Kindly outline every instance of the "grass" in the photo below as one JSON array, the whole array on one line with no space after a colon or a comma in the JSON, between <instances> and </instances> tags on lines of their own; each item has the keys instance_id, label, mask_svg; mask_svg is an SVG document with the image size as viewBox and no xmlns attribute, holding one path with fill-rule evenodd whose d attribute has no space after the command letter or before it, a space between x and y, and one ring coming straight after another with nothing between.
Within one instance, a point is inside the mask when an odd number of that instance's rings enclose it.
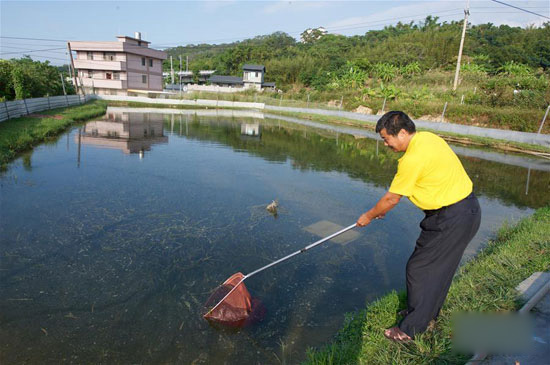
<instances>
[{"instance_id":1,"label":"grass","mask_svg":"<svg viewBox=\"0 0 550 365\"><path fill-rule=\"evenodd\" d=\"M526 153L536 155L546 154L550 153L550 149L543 146L503 140L474 136L457 134L455 133L432 130L431 131L449 141L470 145L477 145L497 149L521 153ZM339 124L361 127L373 130L375 129L375 123L341 117L329 116L306 113L271 111L268 113L288 116L315 121L320 123ZM420 128L418 130L430 130Z\"/></svg>"},{"instance_id":2,"label":"grass","mask_svg":"<svg viewBox=\"0 0 550 365\"><path fill-rule=\"evenodd\" d=\"M33 147L56 136L72 124L105 114L107 106L105 102L97 101L93 101L85 104L74 107L51 109L53 110L39 112L46 117L31 117L27 116L8 120L0 123L0 167L5 168L6 164L20 153ZM60 116L59 119L54 116Z\"/></svg>"},{"instance_id":3,"label":"grass","mask_svg":"<svg viewBox=\"0 0 550 365\"><path fill-rule=\"evenodd\" d=\"M454 280L434 330L421 335L412 343L407 345L390 342L383 337L383 330L397 324L396 313L405 307L405 294L392 292L367 306L363 311L348 315L346 322L332 343L320 349L308 349L306 364L428 364L432 363L453 364L466 363L472 354L457 353L452 350L451 334L451 316L455 313L466 311L496 311L500 312L517 310L521 307L515 287L534 272L550 270L550 206L538 210L531 216L522 220L514 226L504 226L499 232L495 240L489 242L484 250L475 258L461 267Z\"/></svg>"}]
</instances>

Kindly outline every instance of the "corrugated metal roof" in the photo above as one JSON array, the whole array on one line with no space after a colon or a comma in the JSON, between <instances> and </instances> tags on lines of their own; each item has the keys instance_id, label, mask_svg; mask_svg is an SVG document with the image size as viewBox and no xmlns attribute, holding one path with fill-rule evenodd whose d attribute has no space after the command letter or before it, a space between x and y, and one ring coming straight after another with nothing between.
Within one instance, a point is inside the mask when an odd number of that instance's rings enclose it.
<instances>
[{"instance_id":1,"label":"corrugated metal roof","mask_svg":"<svg viewBox=\"0 0 550 365\"><path fill-rule=\"evenodd\" d=\"M243 84L243 82L242 78L238 77L230 76L216 75L212 75L209 80L211 83L228 84Z\"/></svg>"}]
</instances>

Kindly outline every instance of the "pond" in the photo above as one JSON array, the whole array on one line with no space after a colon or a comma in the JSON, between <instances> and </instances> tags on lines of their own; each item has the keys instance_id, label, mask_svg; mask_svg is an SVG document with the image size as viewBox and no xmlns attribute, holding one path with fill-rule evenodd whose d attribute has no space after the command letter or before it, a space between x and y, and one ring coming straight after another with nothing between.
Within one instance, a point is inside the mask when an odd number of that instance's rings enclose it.
<instances>
[{"instance_id":1,"label":"pond","mask_svg":"<svg viewBox=\"0 0 550 365\"><path fill-rule=\"evenodd\" d=\"M105 117L76 126L56 140L35 148L10 164L0 177L0 349L4 363L263 363L295 363L305 359L305 349L328 342L343 323L345 313L359 309L393 289L404 290L404 269L418 233L422 213L406 199L384 218L340 240L330 241L247 279L246 288L267 308L263 320L243 329L214 328L200 316L209 294L234 272L250 272L318 240L324 229L353 224L359 215L372 206L390 185L399 155L387 149L366 130L335 127L251 111L211 110L192 111L109 108ZM482 227L466 253L473 256L504 222L511 223L550 202L550 167L546 161L454 146L472 179L483 210ZM278 215L273 215L264 208L275 199L279 203Z\"/></svg>"}]
</instances>

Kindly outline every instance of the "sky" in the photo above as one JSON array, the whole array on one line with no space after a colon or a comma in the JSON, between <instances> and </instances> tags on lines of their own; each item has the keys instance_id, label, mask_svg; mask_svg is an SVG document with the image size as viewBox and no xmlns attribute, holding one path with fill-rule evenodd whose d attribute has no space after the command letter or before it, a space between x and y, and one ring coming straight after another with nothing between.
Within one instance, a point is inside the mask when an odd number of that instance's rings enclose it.
<instances>
[{"instance_id":1,"label":"sky","mask_svg":"<svg viewBox=\"0 0 550 365\"><path fill-rule=\"evenodd\" d=\"M344 0L322 1L305 0L293 1L249 1L245 0L203 1L10 1L0 0L0 59L18 58L26 54L37 60L48 60L55 65L67 64L66 40L115 41L117 35L133 36L135 31L140 31L143 39L151 42L151 47L159 49L181 45L205 43L214 44L228 43L280 31L287 33L297 39L305 29L322 26L330 33L346 35L364 34L368 31L401 22L421 21L428 15L438 16L443 21L462 20L468 1L348 1ZM501 1L546 16L546 18L517 10L492 1L471 0L469 4L470 12L469 22L474 24L489 23L524 27L532 25L539 26L550 19L550 1Z\"/></svg>"}]
</instances>

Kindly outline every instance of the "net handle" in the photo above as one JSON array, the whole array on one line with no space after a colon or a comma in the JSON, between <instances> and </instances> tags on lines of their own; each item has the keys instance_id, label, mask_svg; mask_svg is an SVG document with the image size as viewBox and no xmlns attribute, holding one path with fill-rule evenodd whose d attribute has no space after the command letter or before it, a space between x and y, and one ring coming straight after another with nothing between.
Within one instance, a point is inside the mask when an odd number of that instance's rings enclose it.
<instances>
[{"instance_id":1,"label":"net handle","mask_svg":"<svg viewBox=\"0 0 550 365\"><path fill-rule=\"evenodd\" d=\"M214 307L207 312L204 316L205 317L213 311L246 279L266 269L284 261L290 258L306 251L318 245L339 235L343 233L356 227L358 223L355 223L339 231L334 233L311 244L299 250L288 255L273 262L250 273L244 276Z\"/></svg>"},{"instance_id":2,"label":"net handle","mask_svg":"<svg viewBox=\"0 0 550 365\"><path fill-rule=\"evenodd\" d=\"M250 273L244 276L243 280L256 274L268 268L286 260L294 256L304 252L318 245L339 235L343 233L356 227L357 223L355 223L339 231L332 234L313 243L295 252L288 255L269 264Z\"/></svg>"}]
</instances>

